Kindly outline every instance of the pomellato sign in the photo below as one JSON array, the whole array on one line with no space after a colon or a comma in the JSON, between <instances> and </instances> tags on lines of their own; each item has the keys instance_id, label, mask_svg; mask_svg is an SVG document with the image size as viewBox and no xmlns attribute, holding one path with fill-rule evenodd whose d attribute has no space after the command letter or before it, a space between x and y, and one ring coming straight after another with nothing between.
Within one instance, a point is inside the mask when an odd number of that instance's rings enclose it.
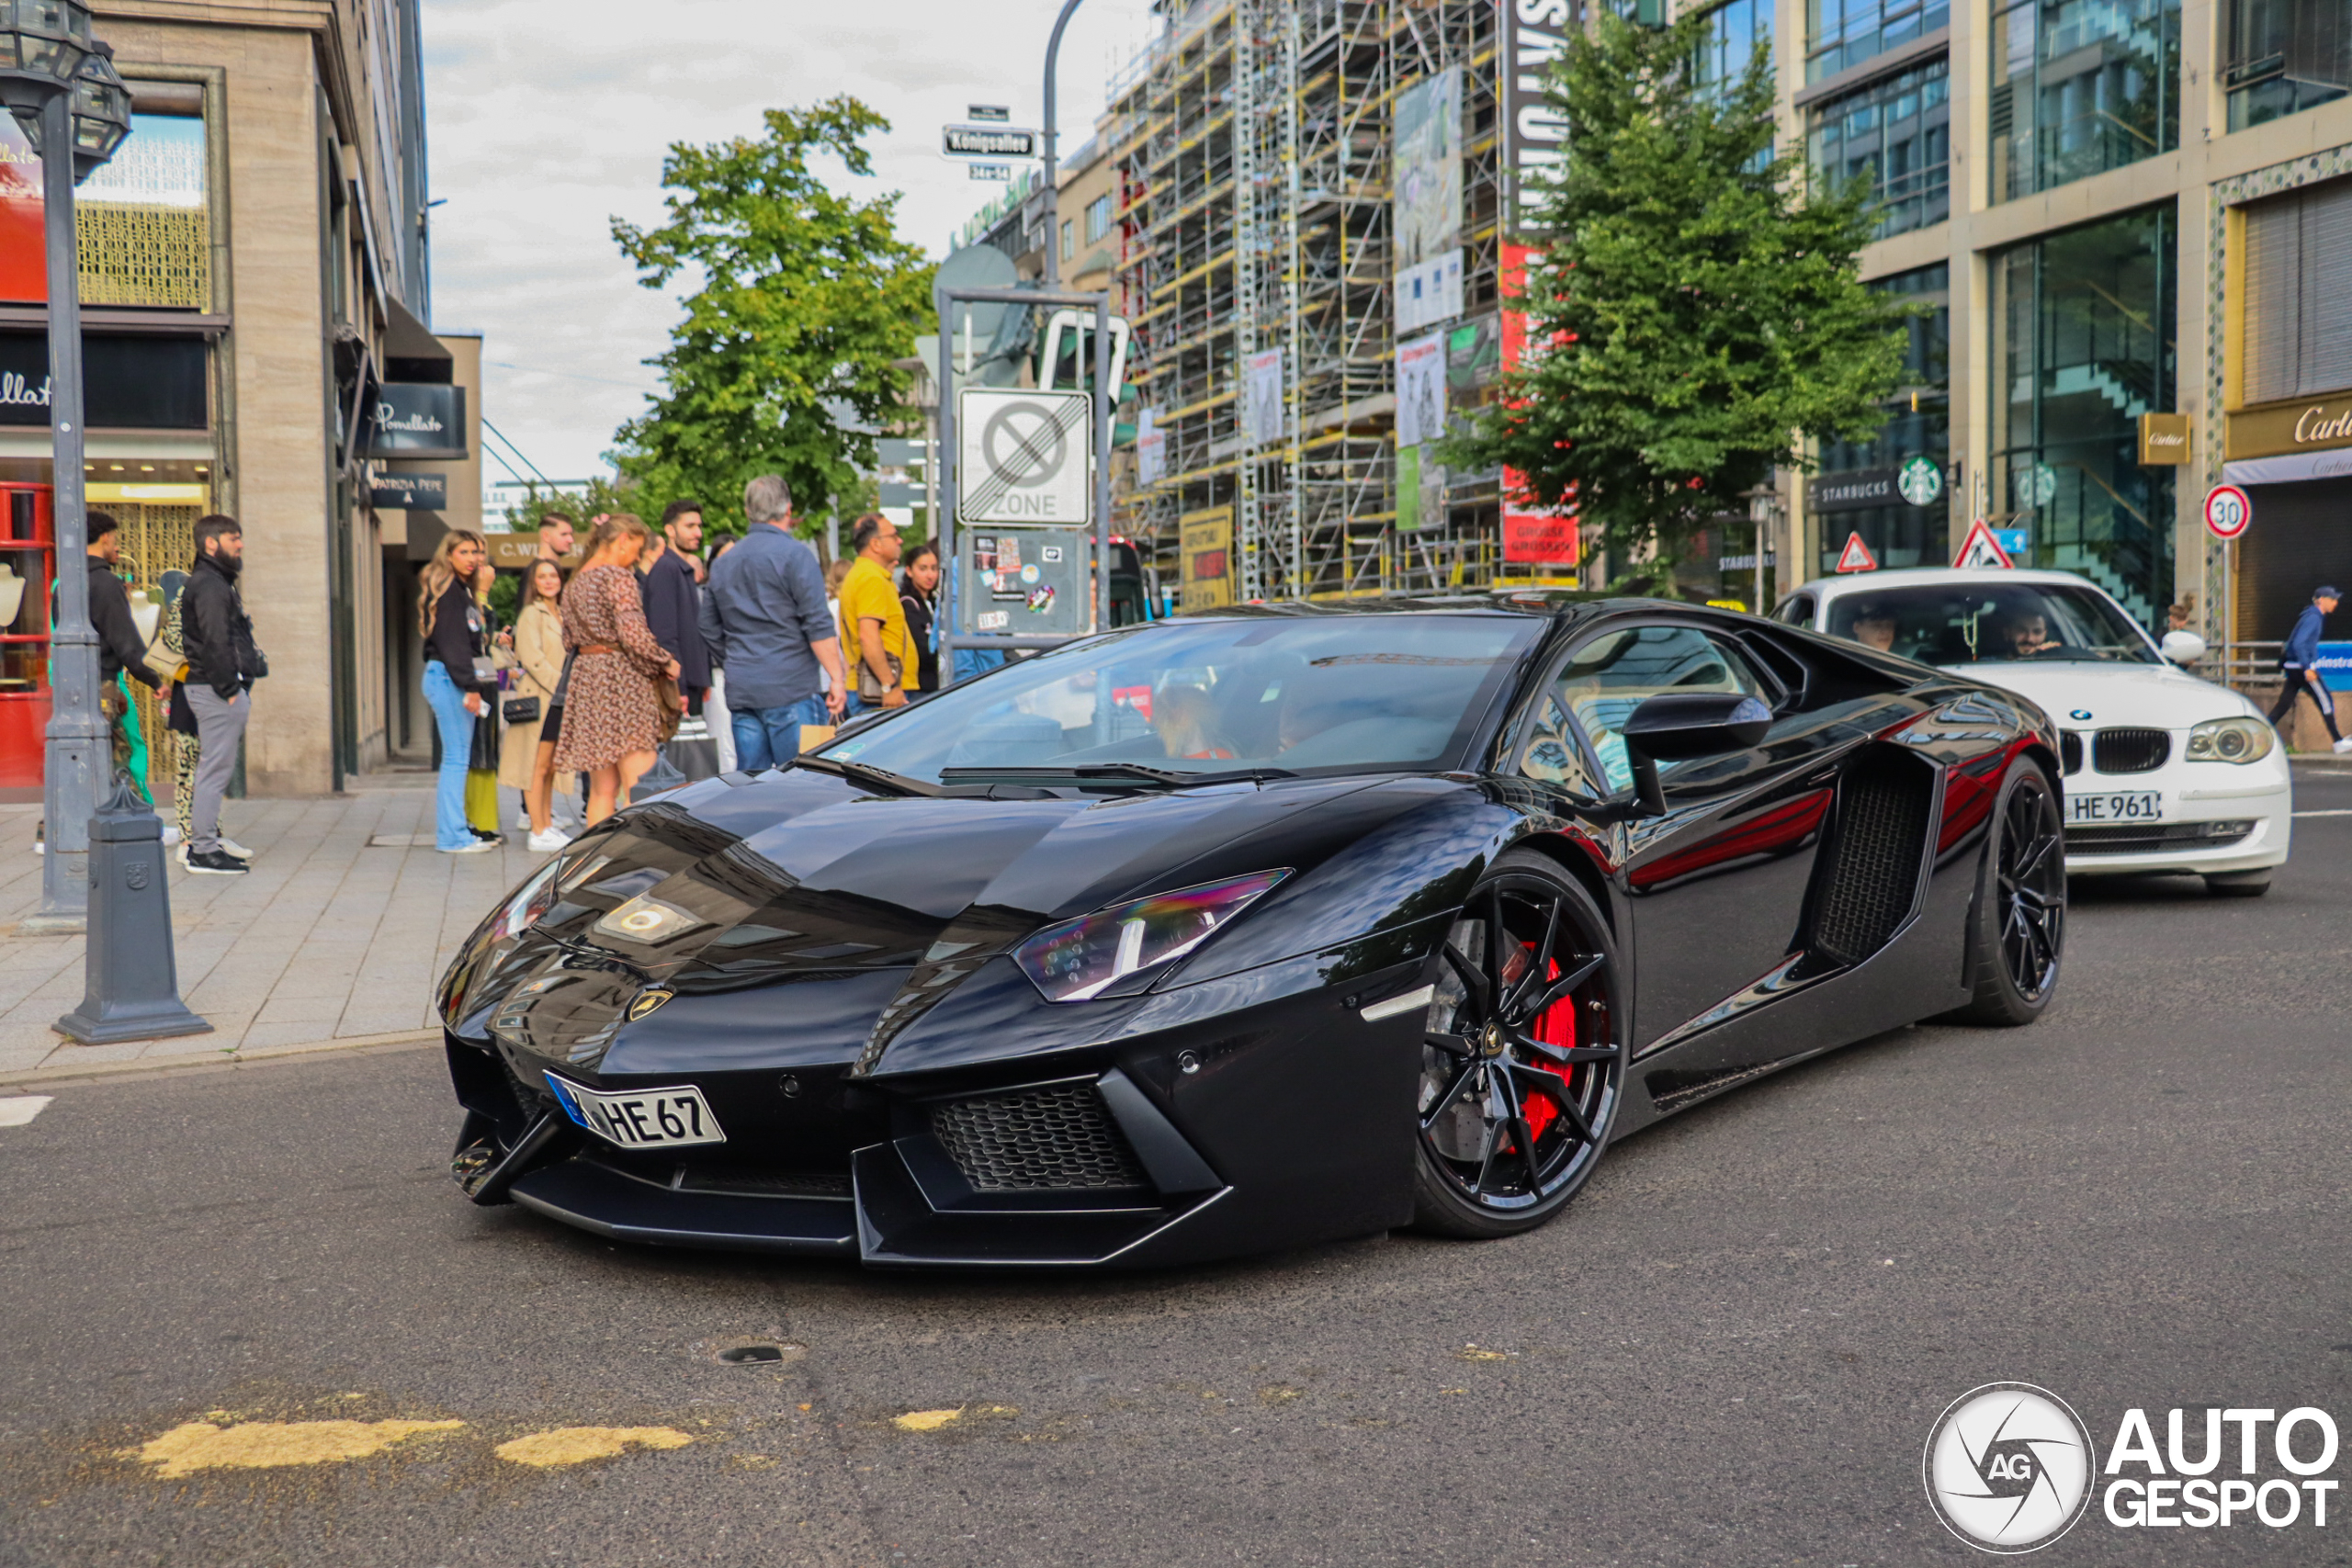
<instances>
[{"instance_id":1,"label":"pomellato sign","mask_svg":"<svg viewBox=\"0 0 2352 1568\"><path fill-rule=\"evenodd\" d=\"M380 386L363 417L363 457L403 458L463 458L468 457L466 391L462 387L432 383L387 383Z\"/></svg>"}]
</instances>

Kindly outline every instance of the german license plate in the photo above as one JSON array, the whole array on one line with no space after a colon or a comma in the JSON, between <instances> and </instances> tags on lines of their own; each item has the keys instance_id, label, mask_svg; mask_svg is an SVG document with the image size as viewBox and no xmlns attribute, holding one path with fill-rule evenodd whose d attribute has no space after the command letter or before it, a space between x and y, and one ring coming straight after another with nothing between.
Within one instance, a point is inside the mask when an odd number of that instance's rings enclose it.
<instances>
[{"instance_id":1,"label":"german license plate","mask_svg":"<svg viewBox=\"0 0 2352 1568\"><path fill-rule=\"evenodd\" d=\"M2070 795L2066 795L2068 826L2157 822L2163 819L2163 798L2160 791L2117 791Z\"/></svg>"},{"instance_id":2,"label":"german license plate","mask_svg":"<svg viewBox=\"0 0 2352 1568\"><path fill-rule=\"evenodd\" d=\"M570 1118L578 1124L625 1148L669 1147L723 1143L727 1139L698 1089L687 1085L615 1093L592 1090L548 1073L546 1078Z\"/></svg>"}]
</instances>

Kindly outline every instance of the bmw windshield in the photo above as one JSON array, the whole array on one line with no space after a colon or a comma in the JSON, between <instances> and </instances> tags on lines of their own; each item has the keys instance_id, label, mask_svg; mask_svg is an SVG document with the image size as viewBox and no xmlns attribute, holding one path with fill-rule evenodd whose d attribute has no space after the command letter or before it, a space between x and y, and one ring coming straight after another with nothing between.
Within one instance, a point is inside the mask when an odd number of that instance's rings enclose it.
<instances>
[{"instance_id":1,"label":"bmw windshield","mask_svg":"<svg viewBox=\"0 0 2352 1568\"><path fill-rule=\"evenodd\" d=\"M1455 765L1478 720L1544 624L1525 615L1392 613L1178 621L1090 639L959 684L912 708L820 749L820 757L928 784L1050 773L1179 785L1190 777L1444 769Z\"/></svg>"},{"instance_id":2,"label":"bmw windshield","mask_svg":"<svg viewBox=\"0 0 2352 1568\"><path fill-rule=\"evenodd\" d=\"M1926 664L1944 667L1988 662L2090 660L2154 664L2162 661L2145 635L2113 602L2095 590L2064 583L1970 582L1906 585L1842 593L1828 604L1826 631Z\"/></svg>"}]
</instances>

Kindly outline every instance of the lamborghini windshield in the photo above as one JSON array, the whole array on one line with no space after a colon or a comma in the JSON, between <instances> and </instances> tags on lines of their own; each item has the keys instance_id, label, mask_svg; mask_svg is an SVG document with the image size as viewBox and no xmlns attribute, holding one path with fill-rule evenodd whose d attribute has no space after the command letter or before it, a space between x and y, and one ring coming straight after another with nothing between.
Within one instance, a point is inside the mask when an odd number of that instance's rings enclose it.
<instances>
[{"instance_id":1,"label":"lamborghini windshield","mask_svg":"<svg viewBox=\"0 0 2352 1568\"><path fill-rule=\"evenodd\" d=\"M1392 614L1165 622L1055 650L950 689L910 710L822 749L820 755L932 784L1033 771L1153 781L1160 776L1439 769L1454 765L1476 723L1544 623L1520 615Z\"/></svg>"},{"instance_id":2,"label":"lamborghini windshield","mask_svg":"<svg viewBox=\"0 0 2352 1568\"><path fill-rule=\"evenodd\" d=\"M2092 589L2062 583L1964 583L1906 585L1842 593L1829 604L1826 631L1928 665L1949 666L1996 661L2091 660L2158 663L2161 660L2144 634L2110 599Z\"/></svg>"}]
</instances>

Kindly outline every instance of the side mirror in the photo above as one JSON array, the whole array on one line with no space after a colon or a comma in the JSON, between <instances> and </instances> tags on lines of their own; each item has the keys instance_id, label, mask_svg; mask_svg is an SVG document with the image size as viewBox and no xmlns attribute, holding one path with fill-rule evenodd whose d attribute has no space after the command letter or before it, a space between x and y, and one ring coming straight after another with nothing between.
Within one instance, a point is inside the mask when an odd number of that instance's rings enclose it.
<instances>
[{"instance_id":1,"label":"side mirror","mask_svg":"<svg viewBox=\"0 0 2352 1568\"><path fill-rule=\"evenodd\" d=\"M2192 664L2204 657L2209 649L2204 638L2192 633L2176 630L2167 632L2159 644L2161 656L2168 661L2181 665Z\"/></svg>"},{"instance_id":2,"label":"side mirror","mask_svg":"<svg viewBox=\"0 0 2352 1568\"><path fill-rule=\"evenodd\" d=\"M1755 746L1764 739L1773 721L1772 709L1756 698L1738 694L1667 693L1645 700L1632 712L1621 732L1632 761L1637 793L1649 815L1665 815L1666 806L1656 763L1724 754Z\"/></svg>"}]
</instances>

